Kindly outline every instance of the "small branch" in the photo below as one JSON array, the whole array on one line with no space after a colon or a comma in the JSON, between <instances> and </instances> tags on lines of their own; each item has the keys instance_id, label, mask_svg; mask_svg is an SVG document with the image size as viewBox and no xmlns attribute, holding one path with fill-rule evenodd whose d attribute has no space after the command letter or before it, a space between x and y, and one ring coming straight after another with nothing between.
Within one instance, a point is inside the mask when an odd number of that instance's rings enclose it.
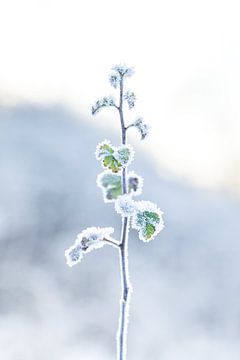
<instances>
[{"instance_id":1,"label":"small branch","mask_svg":"<svg viewBox=\"0 0 240 360\"><path fill-rule=\"evenodd\" d=\"M121 247L120 246L120 243L116 241L112 240L110 240L105 238L102 240L117 248Z\"/></svg>"},{"instance_id":2,"label":"small branch","mask_svg":"<svg viewBox=\"0 0 240 360\"><path fill-rule=\"evenodd\" d=\"M125 128L126 131L130 128L135 126L133 123L129 125Z\"/></svg>"}]
</instances>

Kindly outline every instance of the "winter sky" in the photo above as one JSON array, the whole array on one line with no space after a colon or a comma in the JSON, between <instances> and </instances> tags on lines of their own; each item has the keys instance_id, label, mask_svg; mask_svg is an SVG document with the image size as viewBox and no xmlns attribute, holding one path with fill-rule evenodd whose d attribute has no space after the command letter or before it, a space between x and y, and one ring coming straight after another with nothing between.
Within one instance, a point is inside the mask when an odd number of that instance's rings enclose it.
<instances>
[{"instance_id":1,"label":"winter sky","mask_svg":"<svg viewBox=\"0 0 240 360\"><path fill-rule=\"evenodd\" d=\"M135 90L139 100L131 118L141 114L153 129L151 137L141 146L155 155L160 172L164 168L168 172L201 186L219 187L240 190L240 143L239 139L240 123L240 65L239 37L240 31L238 1L214 0L193 1L189 0L140 1L114 0L93 1L65 0L0 0L0 39L1 47L0 70L0 100L2 104L12 105L23 102L50 103L62 102L83 115L90 115L89 109L92 102L103 95L111 93L107 78L110 68L117 63L125 63L136 68L136 76L127 84ZM117 126L112 118L114 114L109 111L94 121L100 126L109 126L113 128Z\"/></svg>"}]
</instances>

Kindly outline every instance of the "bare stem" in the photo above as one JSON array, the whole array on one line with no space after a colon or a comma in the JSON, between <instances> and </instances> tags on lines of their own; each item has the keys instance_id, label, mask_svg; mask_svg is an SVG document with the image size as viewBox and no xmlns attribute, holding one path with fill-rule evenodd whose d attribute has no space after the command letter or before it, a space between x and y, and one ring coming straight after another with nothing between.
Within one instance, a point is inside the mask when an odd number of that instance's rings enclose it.
<instances>
[{"instance_id":1,"label":"bare stem","mask_svg":"<svg viewBox=\"0 0 240 360\"><path fill-rule=\"evenodd\" d=\"M103 241L108 243L113 246L119 248L120 247L120 243L116 241L104 238Z\"/></svg>"},{"instance_id":2,"label":"bare stem","mask_svg":"<svg viewBox=\"0 0 240 360\"><path fill-rule=\"evenodd\" d=\"M122 220L122 226L121 241L119 247L120 265L121 277L122 289L122 293L120 303L120 309L119 326L117 338L118 345L117 354L117 360L126 360L126 344L127 336L128 320L128 316L130 296L130 289L131 287L129 279L128 260L128 234L129 218L125 216ZM123 76L120 82L120 94L119 111L121 126L121 135L122 145L126 144L126 128L124 123L123 108ZM123 167L122 174L122 190L123 194L127 194L127 169Z\"/></svg>"}]
</instances>

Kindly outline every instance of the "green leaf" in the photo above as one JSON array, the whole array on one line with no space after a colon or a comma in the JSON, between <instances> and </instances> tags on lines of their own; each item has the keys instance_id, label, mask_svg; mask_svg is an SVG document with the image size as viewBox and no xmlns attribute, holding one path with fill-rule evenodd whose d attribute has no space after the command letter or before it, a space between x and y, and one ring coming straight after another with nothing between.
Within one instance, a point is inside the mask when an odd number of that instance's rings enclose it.
<instances>
[{"instance_id":1,"label":"green leaf","mask_svg":"<svg viewBox=\"0 0 240 360\"><path fill-rule=\"evenodd\" d=\"M124 165L128 163L130 156L130 150L128 148L124 147L119 149L118 148L117 154L118 152L118 159L122 165Z\"/></svg>"},{"instance_id":2,"label":"green leaf","mask_svg":"<svg viewBox=\"0 0 240 360\"><path fill-rule=\"evenodd\" d=\"M100 186L104 188L106 200L115 200L122 194L122 190L121 175L115 174L107 173L103 175L99 178Z\"/></svg>"},{"instance_id":3,"label":"green leaf","mask_svg":"<svg viewBox=\"0 0 240 360\"><path fill-rule=\"evenodd\" d=\"M144 231L144 235L148 241L154 234L155 230L155 226L149 223L146 223L146 225Z\"/></svg>"},{"instance_id":4,"label":"green leaf","mask_svg":"<svg viewBox=\"0 0 240 360\"><path fill-rule=\"evenodd\" d=\"M106 167L110 169L113 173L117 173L121 168L121 164L111 155L104 157L103 163L104 167Z\"/></svg>"},{"instance_id":5,"label":"green leaf","mask_svg":"<svg viewBox=\"0 0 240 360\"><path fill-rule=\"evenodd\" d=\"M112 200L113 201L117 199L121 194L122 196L122 182L121 175L119 174L107 172L102 172L98 177L97 183L103 190L104 194L104 198L108 201ZM137 175L133 175L135 176L130 176L128 179L128 189L129 193L133 193L138 191L139 181L139 179Z\"/></svg>"},{"instance_id":6,"label":"green leaf","mask_svg":"<svg viewBox=\"0 0 240 360\"><path fill-rule=\"evenodd\" d=\"M155 234L157 230L157 228L160 223L160 218L159 214L153 211L147 211L149 210L145 211L137 211L137 212L134 219L133 220L133 227L137 229L139 232L140 239L144 241L149 241Z\"/></svg>"},{"instance_id":7,"label":"green leaf","mask_svg":"<svg viewBox=\"0 0 240 360\"><path fill-rule=\"evenodd\" d=\"M112 147L111 146L107 144L104 144L100 147L99 152L99 156L107 156L112 155L114 151Z\"/></svg>"},{"instance_id":8,"label":"green leaf","mask_svg":"<svg viewBox=\"0 0 240 360\"><path fill-rule=\"evenodd\" d=\"M146 219L146 221L148 221L150 223L158 224L160 221L159 215L157 213L148 211L145 211L143 214Z\"/></svg>"}]
</instances>

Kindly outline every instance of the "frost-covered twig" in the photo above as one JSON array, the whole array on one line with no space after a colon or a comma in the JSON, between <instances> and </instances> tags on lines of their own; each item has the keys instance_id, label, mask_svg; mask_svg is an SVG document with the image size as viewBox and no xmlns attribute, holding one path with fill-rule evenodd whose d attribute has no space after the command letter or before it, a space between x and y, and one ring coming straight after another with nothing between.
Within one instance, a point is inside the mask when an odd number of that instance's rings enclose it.
<instances>
[{"instance_id":1,"label":"frost-covered twig","mask_svg":"<svg viewBox=\"0 0 240 360\"><path fill-rule=\"evenodd\" d=\"M148 201L136 201L132 199L133 196L140 195L142 191L143 181L142 177L136 174L132 171L128 173L128 167L133 160L134 152L132 148L127 142L127 130L134 126L140 133L142 140L146 137L149 131L149 126L144 123L141 117L128 126L125 125L124 112L124 101L126 101L130 110L135 106L136 98L135 94L129 90L124 93L124 85L127 78L133 75L133 69L123 65L117 65L112 68L112 72L109 78L111 84L119 93L119 105L113 96L104 97L96 102L92 107L92 114L95 115L102 109L106 107L113 107L118 111L121 128L121 142L120 146L113 146L110 141L105 140L98 145L96 151L96 159L100 160L105 171L97 176L97 184L102 190L105 203L114 202L116 212L121 215L122 223L121 240L117 241L111 237L114 229L110 227L106 228L92 227L85 229L78 235L74 245L64 252L68 263L70 267L80 262L85 254L93 250L108 244L118 249L119 253L122 290L121 294L119 323L117 337L117 360L126 360L127 346L127 333L128 329L130 297L132 288L130 284L128 262L128 237L130 225L138 231L140 240L147 242L151 240L162 230L163 226L162 211L154 204Z\"/></svg>"}]
</instances>

